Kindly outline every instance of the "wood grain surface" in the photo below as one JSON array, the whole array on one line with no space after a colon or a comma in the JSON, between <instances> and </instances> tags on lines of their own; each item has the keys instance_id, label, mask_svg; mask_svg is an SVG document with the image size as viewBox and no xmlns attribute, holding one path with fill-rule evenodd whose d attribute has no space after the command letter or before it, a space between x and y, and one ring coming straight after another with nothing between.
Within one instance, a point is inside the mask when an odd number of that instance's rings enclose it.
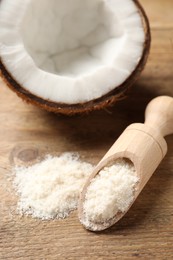
<instances>
[{"instance_id":1,"label":"wood grain surface","mask_svg":"<svg viewBox=\"0 0 173 260\"><path fill-rule=\"evenodd\" d=\"M87 232L79 223L76 211L68 219L61 221L42 221L28 217L21 217L16 214L16 207L17 199L12 186L12 178L11 167L16 161L16 157L26 163L33 160L45 151L60 153L67 151L78 151L84 160L96 164L128 124L135 122L143 122L145 105L153 98L159 95L173 95L173 0L141 0L144 7L150 18L152 31L152 47L150 57L144 73L132 90L128 98L108 110L93 113L86 116L78 116L71 118L59 116L42 111L35 107L24 103L1 82L0 83L0 163L0 260L9 259L43 260L64 259L73 260L77 259L86 260L111 259L173 259L173 136L166 137L169 149L166 157L145 188L132 208L122 220L110 229L100 233Z\"/></svg>"}]
</instances>

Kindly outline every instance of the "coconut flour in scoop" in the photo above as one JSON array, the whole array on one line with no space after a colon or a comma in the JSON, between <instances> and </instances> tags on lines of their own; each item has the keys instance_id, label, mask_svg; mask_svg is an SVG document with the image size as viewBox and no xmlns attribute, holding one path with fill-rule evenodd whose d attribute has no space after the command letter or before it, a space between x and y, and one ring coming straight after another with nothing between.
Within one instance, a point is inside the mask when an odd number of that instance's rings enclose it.
<instances>
[{"instance_id":1,"label":"coconut flour in scoop","mask_svg":"<svg viewBox=\"0 0 173 260\"><path fill-rule=\"evenodd\" d=\"M92 179L91 183L88 187L83 207L83 211L85 216L82 222L87 228L94 230L94 223L103 223L108 221L114 217L118 212L125 212L133 201L134 197L135 186L139 179L136 175L135 166L128 160L122 159L118 159L113 165L103 168L96 177Z\"/></svg>"}]
</instances>

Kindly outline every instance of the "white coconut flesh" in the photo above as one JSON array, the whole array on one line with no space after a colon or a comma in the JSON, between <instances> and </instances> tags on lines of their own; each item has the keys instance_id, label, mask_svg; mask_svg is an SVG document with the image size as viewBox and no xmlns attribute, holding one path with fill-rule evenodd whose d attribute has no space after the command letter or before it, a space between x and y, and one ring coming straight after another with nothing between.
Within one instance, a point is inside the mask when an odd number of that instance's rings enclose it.
<instances>
[{"instance_id":1,"label":"white coconut flesh","mask_svg":"<svg viewBox=\"0 0 173 260\"><path fill-rule=\"evenodd\" d=\"M145 36L141 15L135 3L131 0L21 0L2 0L0 3L0 56L3 63L7 70L19 85L31 93L43 99L58 103L73 104L87 102L101 97L119 86L130 76L137 66L142 56L144 48Z\"/></svg>"}]
</instances>

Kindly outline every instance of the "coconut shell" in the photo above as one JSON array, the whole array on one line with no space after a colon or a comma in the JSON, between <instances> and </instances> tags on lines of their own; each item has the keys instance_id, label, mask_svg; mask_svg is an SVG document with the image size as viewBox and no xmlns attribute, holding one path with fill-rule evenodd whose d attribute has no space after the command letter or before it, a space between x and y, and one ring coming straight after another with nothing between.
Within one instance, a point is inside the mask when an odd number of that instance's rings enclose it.
<instances>
[{"instance_id":1,"label":"coconut shell","mask_svg":"<svg viewBox=\"0 0 173 260\"><path fill-rule=\"evenodd\" d=\"M118 101L126 97L129 89L134 83L138 78L145 66L149 53L151 41L151 36L150 27L148 19L144 10L140 4L137 0L133 0L135 3L138 9L142 19L145 36L145 40L143 48L143 53L140 60L138 64L130 76L121 85L117 87L113 90L100 98L84 103L80 103L73 105L61 103L57 103L49 101L50 100L45 100L35 95L34 95L24 88L24 86L19 85L17 81L13 77L3 63L3 62L0 56L0 75L5 82L7 86L26 102L33 104L43 109L51 112L63 114L67 115L71 115L90 112L90 111L102 109L112 105Z\"/></svg>"}]
</instances>

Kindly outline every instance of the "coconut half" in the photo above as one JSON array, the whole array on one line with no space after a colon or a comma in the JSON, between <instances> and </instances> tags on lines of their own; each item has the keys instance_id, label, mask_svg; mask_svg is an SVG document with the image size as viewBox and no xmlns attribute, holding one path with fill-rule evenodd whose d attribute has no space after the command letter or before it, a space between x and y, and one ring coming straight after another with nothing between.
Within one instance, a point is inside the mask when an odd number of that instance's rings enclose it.
<instances>
[{"instance_id":1,"label":"coconut half","mask_svg":"<svg viewBox=\"0 0 173 260\"><path fill-rule=\"evenodd\" d=\"M101 108L113 103L124 95L127 90L134 82L146 63L150 45L150 32L148 20L143 10L138 1L132 0L38 0L0 0L0 71L8 86L24 99L47 110L67 114L71 114L88 111Z\"/></svg>"}]
</instances>

